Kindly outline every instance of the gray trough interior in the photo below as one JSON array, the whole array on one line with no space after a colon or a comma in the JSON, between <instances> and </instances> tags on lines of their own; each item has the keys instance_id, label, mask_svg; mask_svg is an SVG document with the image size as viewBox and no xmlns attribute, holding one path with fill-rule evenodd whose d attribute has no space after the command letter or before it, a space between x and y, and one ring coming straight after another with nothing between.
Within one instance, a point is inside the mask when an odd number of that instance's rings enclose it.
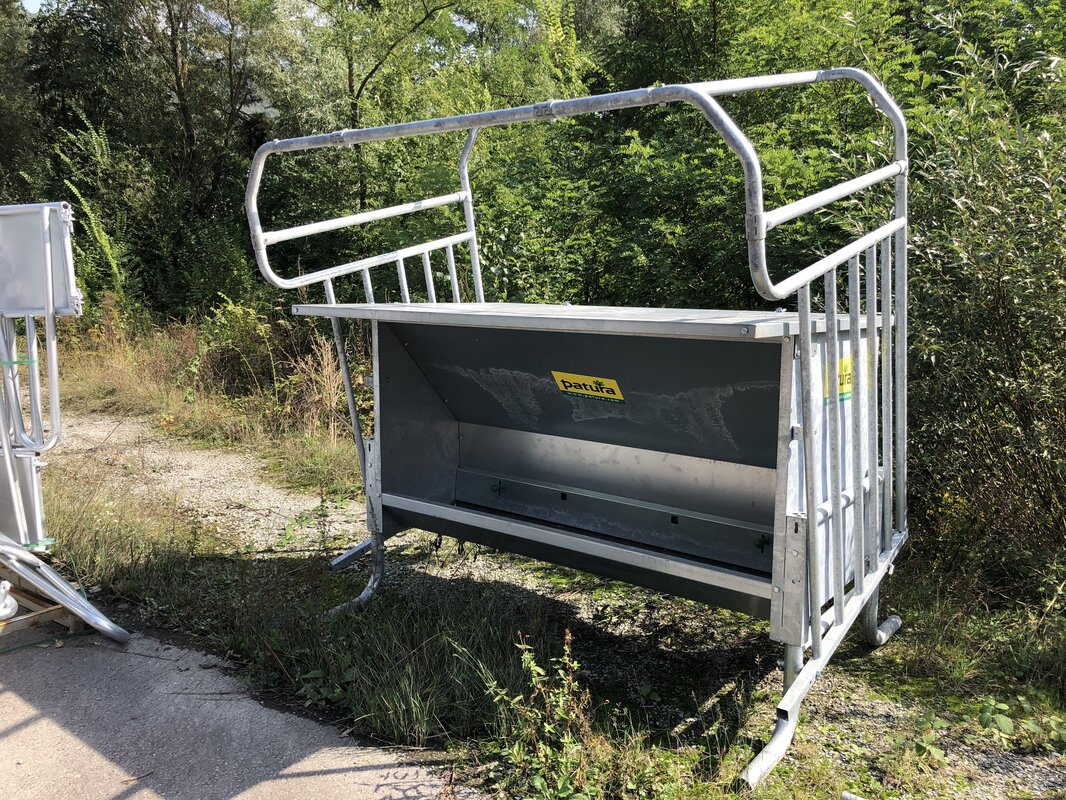
<instances>
[{"instance_id":1,"label":"gray trough interior","mask_svg":"<svg viewBox=\"0 0 1066 800\"><path fill-rule=\"evenodd\" d=\"M370 496L380 498L381 532L387 535L418 527L768 618L776 536L785 524L787 474L794 400L795 314L500 304L416 304L296 306L297 313L372 320L374 342L375 436L370 442Z\"/></svg>"}]
</instances>

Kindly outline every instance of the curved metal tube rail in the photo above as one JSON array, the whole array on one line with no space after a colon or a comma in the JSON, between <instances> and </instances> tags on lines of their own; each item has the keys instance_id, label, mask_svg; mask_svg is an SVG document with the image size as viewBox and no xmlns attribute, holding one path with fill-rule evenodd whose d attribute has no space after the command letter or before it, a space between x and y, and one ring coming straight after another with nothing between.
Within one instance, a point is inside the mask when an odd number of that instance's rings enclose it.
<instances>
[{"instance_id":1,"label":"curved metal tube rail","mask_svg":"<svg viewBox=\"0 0 1066 800\"><path fill-rule=\"evenodd\" d=\"M5 534L0 533L0 562L51 600L67 608L87 624L120 644L126 644L130 639L130 634L114 623L72 588L68 582L57 572Z\"/></svg>"},{"instance_id":2,"label":"curved metal tube rail","mask_svg":"<svg viewBox=\"0 0 1066 800\"><path fill-rule=\"evenodd\" d=\"M698 108L740 160L745 176L745 207L749 254L749 267L755 288L768 300L782 300L881 238L903 229L906 223L907 128L901 110L879 82L862 70L851 68L833 69L698 83L669 85L565 100L554 100L528 106L362 129L353 129L268 142L260 147L253 158L246 194L246 208L254 250L260 271L268 281L279 288L290 289L328 280L373 266L365 260L321 270L292 278L281 277L270 266L266 248L273 243L457 202L470 203L467 164L477 129L523 122L538 122L665 103L684 102ZM848 79L861 85L893 125L895 158L889 165L769 212L764 209L761 164L753 144L715 98L722 95ZM459 131L470 131L460 165L462 192L272 232L263 231L258 208L258 195L266 161L270 155ZM774 284L769 275L765 243L769 230L877 183L894 178L896 185L895 219L878 230ZM473 214L467 213L468 232L473 232Z\"/></svg>"},{"instance_id":3,"label":"curved metal tube rail","mask_svg":"<svg viewBox=\"0 0 1066 800\"><path fill-rule=\"evenodd\" d=\"M804 632L774 624L774 608L781 609L785 591L775 595L771 609L773 638L785 643L785 688L773 737L743 772L742 779L754 787L786 753L798 721L798 707L851 626L861 617L866 639L875 646L884 643L901 624L896 616L878 625L878 591L907 535L907 404L907 125L899 106L876 79L860 69L840 68L728 80L669 85L441 118L272 141L260 147L253 158L246 194L246 209L257 266L268 282L285 290L323 283L328 304L335 304L333 279L359 272L368 304L375 302L370 271L379 265L395 264L403 303L412 302L404 260L421 258L429 303L437 302L429 254L445 250L453 301L460 302L454 247L468 246L476 301L484 299L468 165L477 133L482 128L517 123L550 121L579 115L680 102L696 107L739 159L745 179L745 215L749 271L754 287L764 299L778 301L796 295L799 314L798 350L801 410L792 434L803 442L801 510L787 518L799 545L807 548L805 581L802 596ZM893 125L893 160L884 166L777 208L766 210L760 159L752 143L716 98L729 95L840 80L858 83ZM257 199L269 156L464 130L468 132L458 167L459 192L278 230L263 230ZM465 229L454 235L294 277L280 276L269 263L268 248L276 243L457 203L463 206ZM775 282L769 274L766 239L774 228L890 179L895 184L892 218L846 245ZM383 574L384 540L378 532L333 562L338 569L369 551L373 556L371 579L362 594L334 611L362 606L377 588ZM362 437L339 320L331 318L366 486L369 451ZM815 363L810 284L824 280L826 351L825 377ZM855 399L849 425L836 405L842 398L836 375L845 343L855 363ZM848 328L838 314L837 273L846 263ZM829 432L815 432L813 405L825 389ZM828 477L821 475L815 455L825 455ZM848 546L848 519L854 533ZM848 582L846 563L854 565ZM370 531L379 530L369 517ZM865 324L865 344L859 335Z\"/></svg>"}]
</instances>

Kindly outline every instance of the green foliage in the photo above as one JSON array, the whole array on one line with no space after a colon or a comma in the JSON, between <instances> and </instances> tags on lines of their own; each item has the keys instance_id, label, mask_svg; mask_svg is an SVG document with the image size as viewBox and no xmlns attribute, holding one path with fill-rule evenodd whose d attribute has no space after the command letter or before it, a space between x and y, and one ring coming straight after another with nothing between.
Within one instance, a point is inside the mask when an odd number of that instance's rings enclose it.
<instances>
[{"instance_id":1,"label":"green foliage","mask_svg":"<svg viewBox=\"0 0 1066 800\"><path fill-rule=\"evenodd\" d=\"M979 714L980 724L1005 743L1009 743L1011 737L1015 731L1013 720L1003 712L1009 712L1010 708L1007 704L999 702L989 698L981 707Z\"/></svg>"},{"instance_id":2,"label":"green foliage","mask_svg":"<svg viewBox=\"0 0 1066 800\"><path fill-rule=\"evenodd\" d=\"M586 783L585 764L587 757L583 742L590 737L589 693L578 686L576 676L578 665L572 656L570 634L568 630L562 654L552 660L547 670L540 666L530 645L524 642L519 644L523 669L528 680L529 694L512 694L492 677L488 678L487 691L498 710L501 730L499 735L507 743L497 749L501 767L508 776L507 783L519 787L528 785L536 791L536 796L548 800L586 800L587 795L578 790Z\"/></svg>"},{"instance_id":3,"label":"green foliage","mask_svg":"<svg viewBox=\"0 0 1066 800\"><path fill-rule=\"evenodd\" d=\"M78 266L77 276L91 306L98 306L105 295L111 295L121 306L128 302L126 292L134 256L128 234L127 217L129 210L137 210L140 204L135 194L140 190L142 176L136 174L136 166L113 153L108 135L103 128L95 128L84 115L79 115L84 128L78 131L60 130L61 138L55 149L63 184L74 199L74 210L88 236L75 239L74 244Z\"/></svg>"},{"instance_id":4,"label":"green foliage","mask_svg":"<svg viewBox=\"0 0 1066 800\"><path fill-rule=\"evenodd\" d=\"M222 304L215 307L199 327L196 354L186 366L186 373L191 380L190 389L204 385L232 394L264 393L264 389L279 389L277 357L271 328L264 316L256 309L238 304L222 294ZM278 401L276 392L273 400Z\"/></svg>"},{"instance_id":5,"label":"green foliage","mask_svg":"<svg viewBox=\"0 0 1066 800\"><path fill-rule=\"evenodd\" d=\"M24 195L31 195L39 189L44 169L44 156L47 151L42 135L43 120L34 94L34 85L24 69L25 60L29 47L31 30L29 17L16 2L0 4L0 110L0 141L3 145L0 149L0 203L15 203Z\"/></svg>"},{"instance_id":6,"label":"green foliage","mask_svg":"<svg viewBox=\"0 0 1066 800\"><path fill-rule=\"evenodd\" d=\"M924 536L917 544L945 575L965 585L992 588L996 596L1017 598L1046 608L1041 620L1060 618L1066 609L1062 586L1066 573L1066 443L1061 434L1066 418L1066 345L1061 333L1066 321L1066 283L1063 279L1066 241L1061 234L1066 218L1066 136L1046 111L1063 86L1063 74L1051 59L1014 64L1001 57L986 60L972 43L960 37L955 75L938 89L942 112L926 118L914 161L916 219L912 263L912 465L917 513Z\"/></svg>"},{"instance_id":7,"label":"green foliage","mask_svg":"<svg viewBox=\"0 0 1066 800\"><path fill-rule=\"evenodd\" d=\"M913 751L923 764L933 767L947 767L948 760L945 752L937 743L940 738L951 725L947 721L937 716L931 710L927 710L915 723L913 734L909 736L903 735L896 735L893 740L897 747Z\"/></svg>"},{"instance_id":8,"label":"green foliage","mask_svg":"<svg viewBox=\"0 0 1066 800\"><path fill-rule=\"evenodd\" d=\"M1025 695L1019 695L1006 703L991 697L985 699L978 710L978 722L987 735L1003 747L1017 747L1029 751L1053 751L1066 752L1066 720L1059 714L1038 712L1031 701Z\"/></svg>"},{"instance_id":9,"label":"green foliage","mask_svg":"<svg viewBox=\"0 0 1066 800\"><path fill-rule=\"evenodd\" d=\"M525 637L516 646L521 655L523 682L504 684L463 646L455 647L458 660L476 664L495 710L495 724L480 746L483 773L496 791L505 796L520 796L536 800L586 800L605 799L633 800L719 796L724 790L701 773L699 747L668 749L653 744L646 733L637 732L627 711L607 706L594 707L588 690L579 681L580 666L573 656L570 630L564 631L561 655L551 658L546 668L538 662L533 644Z\"/></svg>"}]
</instances>

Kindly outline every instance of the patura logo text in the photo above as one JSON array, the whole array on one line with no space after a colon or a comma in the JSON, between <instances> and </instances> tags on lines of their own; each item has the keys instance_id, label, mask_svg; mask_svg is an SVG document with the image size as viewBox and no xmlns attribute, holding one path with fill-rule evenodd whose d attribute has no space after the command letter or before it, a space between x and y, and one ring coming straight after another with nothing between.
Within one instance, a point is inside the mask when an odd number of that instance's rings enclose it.
<instances>
[{"instance_id":1,"label":"patura logo text","mask_svg":"<svg viewBox=\"0 0 1066 800\"><path fill-rule=\"evenodd\" d=\"M617 381L607 378L586 375L552 371L552 375L560 391L567 395L610 402L624 402L624 397Z\"/></svg>"}]
</instances>

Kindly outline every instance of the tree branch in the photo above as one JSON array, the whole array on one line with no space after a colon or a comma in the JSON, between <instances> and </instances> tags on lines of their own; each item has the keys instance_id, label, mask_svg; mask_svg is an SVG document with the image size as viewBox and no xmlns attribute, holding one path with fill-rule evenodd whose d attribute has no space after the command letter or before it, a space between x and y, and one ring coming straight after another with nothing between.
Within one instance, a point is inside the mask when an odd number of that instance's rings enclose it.
<instances>
[{"instance_id":1,"label":"tree branch","mask_svg":"<svg viewBox=\"0 0 1066 800\"><path fill-rule=\"evenodd\" d=\"M431 7L423 0L424 15L407 31L391 43L386 50L362 80L352 99L356 118L358 116L358 103L369 82L382 67L397 47L404 41L418 31L423 25L432 20L437 13L454 6L456 2L447 2L440 5ZM357 119L352 121L357 123Z\"/></svg>"}]
</instances>

